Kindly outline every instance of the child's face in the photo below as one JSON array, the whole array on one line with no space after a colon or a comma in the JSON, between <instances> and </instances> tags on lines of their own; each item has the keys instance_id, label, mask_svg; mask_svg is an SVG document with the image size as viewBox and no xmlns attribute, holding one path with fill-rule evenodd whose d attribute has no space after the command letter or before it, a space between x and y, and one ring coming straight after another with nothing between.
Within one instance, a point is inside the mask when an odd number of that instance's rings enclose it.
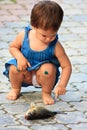
<instances>
[{"instance_id":1,"label":"child's face","mask_svg":"<svg viewBox=\"0 0 87 130\"><path fill-rule=\"evenodd\" d=\"M35 28L37 38L41 41L46 44L48 44L54 40L56 36L57 32L58 31L53 31L52 29L44 30L39 28Z\"/></svg>"}]
</instances>

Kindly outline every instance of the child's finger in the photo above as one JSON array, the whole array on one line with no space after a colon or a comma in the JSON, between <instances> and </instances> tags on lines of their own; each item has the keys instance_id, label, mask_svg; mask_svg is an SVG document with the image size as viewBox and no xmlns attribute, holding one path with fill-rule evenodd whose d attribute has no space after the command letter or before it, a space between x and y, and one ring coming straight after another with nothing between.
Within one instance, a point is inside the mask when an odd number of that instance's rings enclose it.
<instances>
[{"instance_id":1,"label":"child's finger","mask_svg":"<svg viewBox=\"0 0 87 130\"><path fill-rule=\"evenodd\" d=\"M28 61L27 65L30 67L31 67L30 63Z\"/></svg>"},{"instance_id":2,"label":"child's finger","mask_svg":"<svg viewBox=\"0 0 87 130\"><path fill-rule=\"evenodd\" d=\"M56 92L55 94L55 99L59 98L58 97L58 94Z\"/></svg>"}]
</instances>

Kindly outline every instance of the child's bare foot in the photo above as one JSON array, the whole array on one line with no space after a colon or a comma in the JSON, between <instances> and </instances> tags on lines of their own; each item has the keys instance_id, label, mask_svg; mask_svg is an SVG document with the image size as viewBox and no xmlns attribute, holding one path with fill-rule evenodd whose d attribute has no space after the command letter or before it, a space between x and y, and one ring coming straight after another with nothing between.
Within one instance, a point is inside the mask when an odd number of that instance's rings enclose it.
<instances>
[{"instance_id":1,"label":"child's bare foot","mask_svg":"<svg viewBox=\"0 0 87 130\"><path fill-rule=\"evenodd\" d=\"M55 103L55 102L51 96L51 94L45 93L43 91L42 96L44 104L49 105L51 105Z\"/></svg>"},{"instance_id":2,"label":"child's bare foot","mask_svg":"<svg viewBox=\"0 0 87 130\"><path fill-rule=\"evenodd\" d=\"M10 100L16 100L20 94L20 89L13 89L8 93L6 98Z\"/></svg>"}]
</instances>

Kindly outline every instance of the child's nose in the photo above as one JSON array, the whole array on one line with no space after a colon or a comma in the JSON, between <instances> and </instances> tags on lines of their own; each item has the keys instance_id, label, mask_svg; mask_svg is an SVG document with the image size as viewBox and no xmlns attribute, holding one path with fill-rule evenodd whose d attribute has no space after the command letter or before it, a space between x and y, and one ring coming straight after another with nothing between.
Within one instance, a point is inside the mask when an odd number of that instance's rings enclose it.
<instances>
[{"instance_id":1,"label":"child's nose","mask_svg":"<svg viewBox=\"0 0 87 130\"><path fill-rule=\"evenodd\" d=\"M50 42L51 40L50 36L49 38L48 36L46 39L47 42Z\"/></svg>"}]
</instances>

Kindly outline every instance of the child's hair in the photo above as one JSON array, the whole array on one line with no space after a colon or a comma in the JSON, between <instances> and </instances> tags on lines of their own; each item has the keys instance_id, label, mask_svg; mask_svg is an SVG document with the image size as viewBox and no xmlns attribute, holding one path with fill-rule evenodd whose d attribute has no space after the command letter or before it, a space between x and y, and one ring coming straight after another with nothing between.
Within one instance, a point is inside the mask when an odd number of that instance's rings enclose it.
<instances>
[{"instance_id":1,"label":"child's hair","mask_svg":"<svg viewBox=\"0 0 87 130\"><path fill-rule=\"evenodd\" d=\"M55 31L57 31L59 28L63 19L63 15L64 13L62 9L56 2L48 0L42 0L44 1L40 1L36 4L34 6L31 12L31 20L30 22L33 27L40 28L46 30L50 29L50 28L54 30Z\"/></svg>"}]
</instances>

